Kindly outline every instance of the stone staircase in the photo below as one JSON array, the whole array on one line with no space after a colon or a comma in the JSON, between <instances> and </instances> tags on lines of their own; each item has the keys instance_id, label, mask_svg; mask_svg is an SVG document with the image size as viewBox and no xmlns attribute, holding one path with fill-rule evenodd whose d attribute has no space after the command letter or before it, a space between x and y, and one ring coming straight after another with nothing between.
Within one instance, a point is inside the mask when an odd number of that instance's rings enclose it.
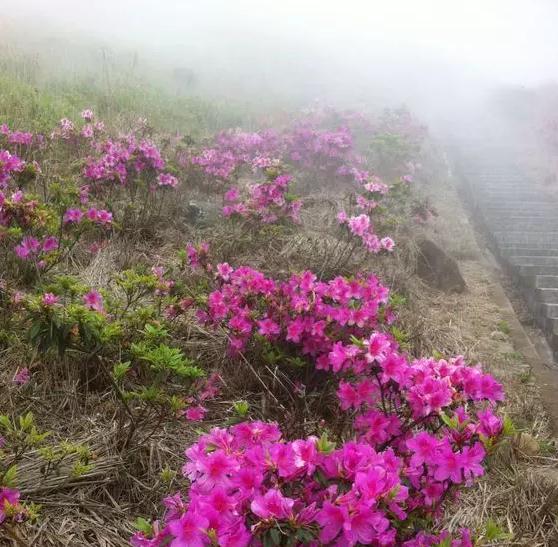
<instances>
[{"instance_id":1,"label":"stone staircase","mask_svg":"<svg viewBox=\"0 0 558 547\"><path fill-rule=\"evenodd\" d=\"M482 224L491 249L502 265L509 273L522 294L536 324L545 334L555 358L558 362L558 197L550 192L548 187L535 180L530 180L522 171L516 160L520 151L514 147L490 146L461 142L458 147L457 169L465 184L465 188L477 219Z\"/></svg>"}]
</instances>

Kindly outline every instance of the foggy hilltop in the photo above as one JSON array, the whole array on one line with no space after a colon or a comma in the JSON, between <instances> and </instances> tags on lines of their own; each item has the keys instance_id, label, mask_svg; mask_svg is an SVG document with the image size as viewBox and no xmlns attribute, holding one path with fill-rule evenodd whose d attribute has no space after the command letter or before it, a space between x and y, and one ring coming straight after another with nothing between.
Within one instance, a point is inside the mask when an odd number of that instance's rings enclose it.
<instances>
[{"instance_id":1,"label":"foggy hilltop","mask_svg":"<svg viewBox=\"0 0 558 547\"><path fill-rule=\"evenodd\" d=\"M0 0L0 545L8 547L488 547L554 547L558 545L558 71L558 2L549 0Z\"/></svg>"}]
</instances>

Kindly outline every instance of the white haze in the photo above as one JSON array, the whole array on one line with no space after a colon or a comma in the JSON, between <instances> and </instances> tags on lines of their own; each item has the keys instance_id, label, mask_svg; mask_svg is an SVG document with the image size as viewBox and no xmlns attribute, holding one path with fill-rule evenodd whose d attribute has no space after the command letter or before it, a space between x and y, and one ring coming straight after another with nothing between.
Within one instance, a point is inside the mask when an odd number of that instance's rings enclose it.
<instances>
[{"instance_id":1,"label":"white haze","mask_svg":"<svg viewBox=\"0 0 558 547\"><path fill-rule=\"evenodd\" d=\"M22 41L44 48L44 36L96 42L116 50L135 52L162 74L178 66L192 68L201 83L201 90L253 98L310 100L317 99L362 102L377 99L408 102L430 112L444 105L448 108L493 86L503 85L527 86L555 80L558 75L558 3L552 0L320 0L0 0L0 22ZM77 56L73 63L85 64L86 60Z\"/></svg>"}]
</instances>

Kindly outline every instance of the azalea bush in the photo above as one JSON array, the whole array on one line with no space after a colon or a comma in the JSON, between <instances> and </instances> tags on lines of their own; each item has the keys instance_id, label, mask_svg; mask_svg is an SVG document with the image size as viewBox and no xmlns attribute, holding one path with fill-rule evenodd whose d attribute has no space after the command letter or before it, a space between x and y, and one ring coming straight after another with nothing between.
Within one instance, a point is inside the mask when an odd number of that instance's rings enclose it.
<instances>
[{"instance_id":1,"label":"azalea bush","mask_svg":"<svg viewBox=\"0 0 558 547\"><path fill-rule=\"evenodd\" d=\"M184 407L196 380L204 376L204 371L173 342L170 330L171 326L162 315L163 309L179 304L180 298L170 295L170 286L165 284L159 269L154 272L128 270L115 275L115 289L101 292L86 286L70 276L58 277L44 286L43 291L36 294L18 293L14 314L20 327L27 328L29 342L46 357L65 359L71 355L76 356L80 369L99 375L98 380L112 389L121 406L121 425L129 428L128 444L134 431L142 424L176 418Z\"/></svg>"},{"instance_id":2,"label":"azalea bush","mask_svg":"<svg viewBox=\"0 0 558 547\"><path fill-rule=\"evenodd\" d=\"M223 209L224 216L228 217L235 216L266 224L289 220L296 223L300 223L300 212L303 202L291 193L290 188L292 181L292 176L288 174L280 174L276 168L268 168L266 172L268 180L262 183L252 184L248 186L246 198L242 196L242 190L235 186L231 187L224 195L225 205Z\"/></svg>"},{"instance_id":3,"label":"azalea bush","mask_svg":"<svg viewBox=\"0 0 558 547\"><path fill-rule=\"evenodd\" d=\"M392 109L386 109L375 122L370 141L369 148L372 163L383 177L391 179L401 178L407 182L411 182L415 173L421 168L419 157L428 130L414 117L406 107Z\"/></svg>"},{"instance_id":4,"label":"azalea bush","mask_svg":"<svg viewBox=\"0 0 558 547\"><path fill-rule=\"evenodd\" d=\"M151 226L156 218L168 215L168 207L172 204L169 194L177 188L179 181L165 161L159 148L148 136L144 124L135 128L127 135L109 135L102 121L96 121L92 110L84 110L82 114L83 122L81 126L64 118L48 137L19 131L13 131L5 125L0 126L0 244L13 250L19 262L15 263L26 279L40 276L58 264L67 260L80 241L97 242L109 236L112 230L132 227L139 228ZM44 173L35 158L46 161L48 168ZM83 164L81 173L74 168Z\"/></svg>"},{"instance_id":5,"label":"azalea bush","mask_svg":"<svg viewBox=\"0 0 558 547\"><path fill-rule=\"evenodd\" d=\"M478 367L468 366L461 357L450 359L413 359L402 350L388 326L395 320L389 304L389 292L374 276L338 277L328 282L319 282L311 271L292 276L285 282L276 281L251 268L218 264L215 268L218 288L209 294L206 309L199 309L198 318L228 331L231 355L255 350L262 360L277 363L297 362L298 366L320 370L319 381L306 386L307 392L336 383L340 409L346 417L342 429L337 431L338 449L325 434L289 442L274 423L246 422L228 429L214 429L186 451L187 462L183 470L190 483L189 490L165 501L167 512L164 523L145 528L132 539L134 545L206 545L359 544L384 545L472 545L469 532L453 540L446 534L429 536L426 532L441 514L443 504L484 473L483 461L504 430L504 422L493 410L503 398L502 386ZM207 263L204 270L214 272Z\"/></svg>"},{"instance_id":6,"label":"azalea bush","mask_svg":"<svg viewBox=\"0 0 558 547\"><path fill-rule=\"evenodd\" d=\"M474 479L484 473L483 460L503 430L503 422L489 407L502 398L501 387L491 377L465 365L461 359L450 361L423 360L397 367L374 355L377 348L364 354L369 357L369 377L355 385L340 384L341 405L346 409L359 408L361 412L355 421L354 440L342 442L338 449L325 435L292 441L284 440L276 424L255 421L242 423L229 429L214 429L187 450L183 472L190 482L188 491L164 500L167 510L164 523L143 528L132 540L132 545L235 545L266 544L404 545L408 546L439 545L467 546L472 544L469 531L452 540L447 533L432 536L426 532L440 515L443 502L452 498L460 487L471 485ZM410 380L424 379L422 384L403 381L405 373Z\"/></svg>"},{"instance_id":7,"label":"azalea bush","mask_svg":"<svg viewBox=\"0 0 558 547\"><path fill-rule=\"evenodd\" d=\"M39 432L34 422L34 418L32 412L14 419L6 415L0 415L0 527L20 523L30 518L35 518L37 508L33 505L26 505L21 502L21 495L17 486L18 464L28 452L41 446L48 434Z\"/></svg>"},{"instance_id":8,"label":"azalea bush","mask_svg":"<svg viewBox=\"0 0 558 547\"><path fill-rule=\"evenodd\" d=\"M45 136L0 126L0 241L3 271L0 287L1 343L9 345L9 331L28 333L19 343L44 361L15 369L12 382L22 394L41 378L54 384L61 381L71 361L77 390L103 389L115 403L120 453L158 433L167 419L202 427L187 450L181 491L164 500L165 511L159 521L141 520L131 543L138 546L350 545L469 546L475 538L468 529L451 534L438 528L445 506L484 473L487 457L510 427L496 411L503 398L502 386L478 366L470 366L461 358L417 358L409 354L394 314L401 300L367 270L335 276L355 253L370 263L370 255L395 250L391 229L417 215L412 189L426 132L406 110L387 111L379 117L317 108L268 129L223 131L199 145L178 135L158 137L143 119L123 132L113 131L86 108L77 121L65 118ZM261 242L256 233L300 235L304 205L316 198L294 195L331 192L338 215L324 221L336 251L334 261L312 271L262 271L252 266L213 261L208 242L189 243L175 258L143 250L134 267L112 272L93 286L72 275L59 275L63 268L81 269L95 252L118 235L159 235L185 196L181 182L223 200L222 216L236 220L254 248ZM91 468L89 449L70 443L47 445L29 418L0 417L0 524L33 518L33 509L24 507L14 481L16 461L30 448L45 461L45 473L60 473L70 462L73 477L85 476ZM220 427L204 428L221 391L231 396L231 384L240 377L245 389ZM277 406L253 412L249 381L243 375L247 369ZM219 340L220 367L192 350L199 338Z\"/></svg>"}]
</instances>

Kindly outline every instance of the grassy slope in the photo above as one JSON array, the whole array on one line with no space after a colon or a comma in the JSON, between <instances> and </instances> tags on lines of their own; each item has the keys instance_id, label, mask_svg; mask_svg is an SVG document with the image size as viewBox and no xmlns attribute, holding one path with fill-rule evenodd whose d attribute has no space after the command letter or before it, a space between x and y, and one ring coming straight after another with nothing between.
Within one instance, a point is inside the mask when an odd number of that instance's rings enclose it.
<instances>
[{"instance_id":1,"label":"grassy slope","mask_svg":"<svg viewBox=\"0 0 558 547\"><path fill-rule=\"evenodd\" d=\"M221 128L238 126L246 123L249 113L245 106L204 100L198 97L173 95L153 84L121 81L110 86L95 84L80 79L61 81L49 80L37 83L26 73L22 75L13 70L0 70L0 119L11 127L39 132L49 130L62 118L67 117L75 119L84 108L93 108L100 118L120 126L126 126L126 122L139 117L146 117L155 127L169 131L176 131L198 138L212 133Z\"/></svg>"},{"instance_id":2,"label":"grassy slope","mask_svg":"<svg viewBox=\"0 0 558 547\"><path fill-rule=\"evenodd\" d=\"M511 340L497 330L502 315L490 293L497 283L483 259L454 188L449 186L443 163L432 166L432 200L440 216L426 232L458 259L470 290L467 294L448 296L426 288L415 279L410 281L410 307L404 319L407 330L415 336L414 345L424 354L436 348L448 354L463 353L471 360L480 360L491 364L492 371L504 378L510 398L508 411L525 431L539 438L538 449L529 453L516 447L495 459L487 479L471 492L464 495L463 502L456 509L452 523L468 524L477 529L489 518L495 518L503 528L514 533L517 541L497 544L534 545L550 545L557 539L555 527L556 503L553 485L546 476L540 479L540 471L555 466L554 450L548 439L548 428L536 389L529 374L529 363L514 350ZM74 117L85 107L93 107L103 119L113 119L116 125L139 116L147 117L157 128L175 130L196 136L208 134L220 127L237 125L249 118L247 110L229 105L215 105L197 98L172 96L152 87L123 83L108 90L78 82L49 82L36 86L27 78L5 71L0 73L0 121L22 129L40 131L52 127L61 117ZM125 545L118 522L132 517L135 509L115 502L100 480L81 490L82 500L76 505L73 490L57 493L56 503L45 494L36 500L46 502L44 539L66 537L69 532L76 533L75 545L88 536L95 543L101 536L113 545ZM66 432L74 434L83 427L83 437L92 436L97 440L104 434L94 416L103 412L103 401L86 409L93 417L83 415L76 419L76 428L68 427ZM157 457L168 457L169 447L160 444L162 438L154 438L146 449L150 457L145 472L155 474ZM104 462L107 466L106 475L109 480L118 472L116 466L111 467L110 455ZM123 480L141 495L142 487ZM153 499L161 498L155 483ZM69 398L69 409L76 411L74 404ZM101 527L104 534L96 535ZM99 500L105 507L96 506Z\"/></svg>"}]
</instances>

